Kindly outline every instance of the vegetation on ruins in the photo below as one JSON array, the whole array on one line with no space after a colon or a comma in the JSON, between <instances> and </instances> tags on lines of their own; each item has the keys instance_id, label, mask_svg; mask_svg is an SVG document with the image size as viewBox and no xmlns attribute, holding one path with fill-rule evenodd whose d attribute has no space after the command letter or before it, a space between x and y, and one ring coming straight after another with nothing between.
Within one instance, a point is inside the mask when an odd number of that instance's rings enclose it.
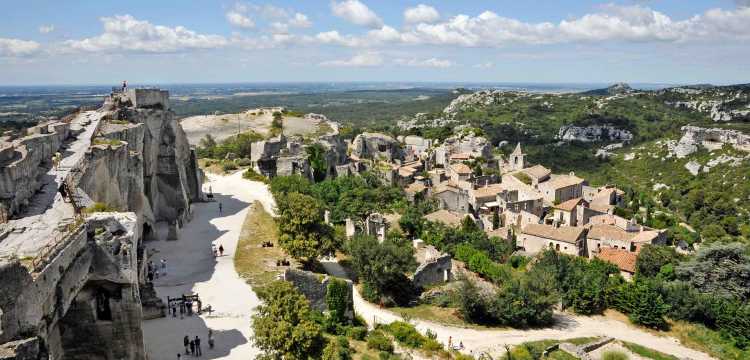
<instances>
[{"instance_id":1,"label":"vegetation on ruins","mask_svg":"<svg viewBox=\"0 0 750 360\"><path fill-rule=\"evenodd\" d=\"M308 301L290 283L283 281L274 281L266 287L258 291L258 295L263 301L253 318L253 342L264 353L257 358L267 360L293 359L295 360L320 358L325 342L321 328L313 319Z\"/></svg>"},{"instance_id":2,"label":"vegetation on ruins","mask_svg":"<svg viewBox=\"0 0 750 360\"><path fill-rule=\"evenodd\" d=\"M209 133L200 141L196 151L198 156L203 158L222 159L226 158L228 153L240 158L250 158L251 154L251 143L258 141L263 140L263 136L253 131L248 131L227 138L218 143Z\"/></svg>"},{"instance_id":3,"label":"vegetation on ruins","mask_svg":"<svg viewBox=\"0 0 750 360\"><path fill-rule=\"evenodd\" d=\"M408 302L413 291L410 280L404 275L417 269L413 248L410 243L403 239L397 238L386 238L382 243L372 236L362 235L355 235L347 244L346 250L351 257L352 267L362 285L362 294L364 298L371 302L391 304Z\"/></svg>"},{"instance_id":4,"label":"vegetation on ruins","mask_svg":"<svg viewBox=\"0 0 750 360\"><path fill-rule=\"evenodd\" d=\"M324 222L323 209L319 201L311 196L293 192L278 197L276 202L278 214L279 242L282 247L288 254L296 259L308 261L318 257L333 254L336 249L340 247L335 241L332 227Z\"/></svg>"}]
</instances>

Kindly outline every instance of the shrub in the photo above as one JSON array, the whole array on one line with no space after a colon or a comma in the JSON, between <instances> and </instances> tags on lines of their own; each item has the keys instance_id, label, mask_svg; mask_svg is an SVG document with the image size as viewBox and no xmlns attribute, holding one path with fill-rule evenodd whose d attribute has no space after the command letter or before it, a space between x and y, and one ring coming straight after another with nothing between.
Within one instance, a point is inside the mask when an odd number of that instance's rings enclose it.
<instances>
[{"instance_id":1,"label":"shrub","mask_svg":"<svg viewBox=\"0 0 750 360\"><path fill-rule=\"evenodd\" d=\"M347 336L352 338L356 340L364 340L367 335L367 328L363 326L354 326L347 328L346 333Z\"/></svg>"},{"instance_id":2,"label":"shrub","mask_svg":"<svg viewBox=\"0 0 750 360\"><path fill-rule=\"evenodd\" d=\"M322 358L324 360L351 360L352 358L350 350L348 340L344 337L340 336L335 339L329 341L323 351Z\"/></svg>"},{"instance_id":3,"label":"shrub","mask_svg":"<svg viewBox=\"0 0 750 360\"><path fill-rule=\"evenodd\" d=\"M392 323L387 326L387 331L391 333L397 341L405 346L412 348L421 348L425 340L424 336L419 333L413 325L401 321L397 321Z\"/></svg>"},{"instance_id":4,"label":"shrub","mask_svg":"<svg viewBox=\"0 0 750 360\"><path fill-rule=\"evenodd\" d=\"M85 213L107 212L112 212L117 210L105 203L100 202L96 202L90 206L85 209Z\"/></svg>"},{"instance_id":5,"label":"shrub","mask_svg":"<svg viewBox=\"0 0 750 360\"><path fill-rule=\"evenodd\" d=\"M263 183L268 183L268 179L264 176L258 173L253 169L252 168L248 168L243 174L243 178L248 179L246 180L265 182Z\"/></svg>"},{"instance_id":6,"label":"shrub","mask_svg":"<svg viewBox=\"0 0 750 360\"><path fill-rule=\"evenodd\" d=\"M245 157L246 158L241 158L236 160L236 164L240 166L249 166L251 165L251 161L250 159Z\"/></svg>"},{"instance_id":7,"label":"shrub","mask_svg":"<svg viewBox=\"0 0 750 360\"><path fill-rule=\"evenodd\" d=\"M230 161L226 161L222 162L222 170L226 172L229 171L235 170L238 168L236 164L234 162Z\"/></svg>"},{"instance_id":8,"label":"shrub","mask_svg":"<svg viewBox=\"0 0 750 360\"><path fill-rule=\"evenodd\" d=\"M383 332L379 330L375 330L370 333L367 337L367 348L392 353L394 349L392 342Z\"/></svg>"}]
</instances>

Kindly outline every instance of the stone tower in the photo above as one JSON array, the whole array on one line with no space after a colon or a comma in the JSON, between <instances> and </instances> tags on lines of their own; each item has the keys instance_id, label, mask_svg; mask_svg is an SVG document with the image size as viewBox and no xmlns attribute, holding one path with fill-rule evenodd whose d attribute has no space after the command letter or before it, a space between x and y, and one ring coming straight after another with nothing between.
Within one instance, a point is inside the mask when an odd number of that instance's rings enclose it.
<instances>
[{"instance_id":1,"label":"stone tower","mask_svg":"<svg viewBox=\"0 0 750 360\"><path fill-rule=\"evenodd\" d=\"M512 172L513 171L520 170L526 167L525 160L525 155L522 151L521 146L519 142L512 153L510 155L508 162L508 166Z\"/></svg>"}]
</instances>

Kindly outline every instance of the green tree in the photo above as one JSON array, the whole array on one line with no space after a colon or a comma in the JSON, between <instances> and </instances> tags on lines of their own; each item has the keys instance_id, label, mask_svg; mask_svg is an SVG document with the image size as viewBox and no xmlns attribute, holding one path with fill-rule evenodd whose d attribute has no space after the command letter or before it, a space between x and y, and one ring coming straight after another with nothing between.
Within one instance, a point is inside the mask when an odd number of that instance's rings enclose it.
<instances>
[{"instance_id":1,"label":"green tree","mask_svg":"<svg viewBox=\"0 0 750 360\"><path fill-rule=\"evenodd\" d=\"M337 338L330 340L324 349L322 356L322 360L352 360L351 352L348 340L342 336L337 337Z\"/></svg>"},{"instance_id":2,"label":"green tree","mask_svg":"<svg viewBox=\"0 0 750 360\"><path fill-rule=\"evenodd\" d=\"M750 299L750 258L746 244L734 243L727 244L717 243L701 248L695 257L686 262L681 263L676 269L677 278L691 284L699 291L703 293L745 301Z\"/></svg>"},{"instance_id":3,"label":"green tree","mask_svg":"<svg viewBox=\"0 0 750 360\"><path fill-rule=\"evenodd\" d=\"M305 148L311 167L313 171L313 177L317 183L325 179L328 169L328 164L326 158L326 150L321 143L315 143Z\"/></svg>"},{"instance_id":4,"label":"green tree","mask_svg":"<svg viewBox=\"0 0 750 360\"><path fill-rule=\"evenodd\" d=\"M654 282L649 280L641 280L639 279L631 285L626 287L627 291L632 292L629 296L632 302L629 315L629 318L633 323L656 329L663 329L668 326L664 317L666 315L669 308L665 303Z\"/></svg>"},{"instance_id":5,"label":"green tree","mask_svg":"<svg viewBox=\"0 0 750 360\"><path fill-rule=\"evenodd\" d=\"M658 275L664 266L669 266L673 267L680 262L680 257L672 247L656 245L648 245L648 244L643 247L638 255L636 262L636 273L638 276L653 277ZM667 278L664 280L673 280L673 278ZM665 274L669 274L669 272L665 270Z\"/></svg>"},{"instance_id":6,"label":"green tree","mask_svg":"<svg viewBox=\"0 0 750 360\"><path fill-rule=\"evenodd\" d=\"M335 242L335 238L332 227L324 223L322 207L316 199L308 195L293 192L280 196L277 200L279 238L279 242L283 249L292 257L302 260L311 260L319 256L326 256L334 253L338 246Z\"/></svg>"},{"instance_id":7,"label":"green tree","mask_svg":"<svg viewBox=\"0 0 750 360\"><path fill-rule=\"evenodd\" d=\"M270 360L290 360L319 359L325 341L319 325L312 320L309 302L290 283L283 281L275 281L257 293L264 303L257 307L257 312L253 317L253 343L264 352L257 359Z\"/></svg>"},{"instance_id":8,"label":"green tree","mask_svg":"<svg viewBox=\"0 0 750 360\"><path fill-rule=\"evenodd\" d=\"M416 268L416 262L413 253L413 247L405 242L398 242L391 239L385 239L381 244L375 237L363 235L356 235L348 244L348 251L352 258L352 266L358 277L364 286L374 291L374 296L391 295L408 295L399 292L404 289L404 284L410 283L404 273L412 271Z\"/></svg>"}]
</instances>

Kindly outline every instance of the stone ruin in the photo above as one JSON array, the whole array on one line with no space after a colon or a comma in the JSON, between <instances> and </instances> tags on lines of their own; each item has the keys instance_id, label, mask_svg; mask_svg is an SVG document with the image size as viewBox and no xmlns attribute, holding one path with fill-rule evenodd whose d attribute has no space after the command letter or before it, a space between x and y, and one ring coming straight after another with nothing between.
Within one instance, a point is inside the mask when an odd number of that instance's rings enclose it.
<instances>
[{"instance_id":1,"label":"stone ruin","mask_svg":"<svg viewBox=\"0 0 750 360\"><path fill-rule=\"evenodd\" d=\"M312 179L315 175L310 163L307 148L315 144L320 145L324 150L323 156L327 165L325 177L332 177L350 174L346 144L340 137L338 133L338 125L333 122L329 122L334 132L319 137L312 143L306 143L302 137L287 137L282 134L273 138L251 143L251 165L256 172L270 178L277 176L287 176L297 174ZM327 121L323 115L307 114L320 121Z\"/></svg>"},{"instance_id":2,"label":"stone ruin","mask_svg":"<svg viewBox=\"0 0 750 360\"><path fill-rule=\"evenodd\" d=\"M412 281L415 287L421 289L437 284L446 283L453 280L452 267L452 258L449 254L440 252L434 247L430 245L424 245L423 240L418 239L414 241L415 253L415 257L419 265L414 273L412 277Z\"/></svg>"},{"instance_id":3,"label":"stone ruin","mask_svg":"<svg viewBox=\"0 0 750 360\"><path fill-rule=\"evenodd\" d=\"M328 306L326 302L326 297L328 286L331 280L331 276L318 274L307 271L292 269L286 269L283 275L283 279L294 285L310 302L311 308L323 312L328 311ZM347 283L348 289L348 309L344 315L350 319L354 319L353 298L353 283L349 280L341 279Z\"/></svg>"},{"instance_id":4,"label":"stone ruin","mask_svg":"<svg viewBox=\"0 0 750 360\"><path fill-rule=\"evenodd\" d=\"M397 160L403 159L403 151L398 141L387 135L379 133L369 133L365 132L356 136L352 144L352 155L359 159L381 160L391 162Z\"/></svg>"},{"instance_id":5,"label":"stone ruin","mask_svg":"<svg viewBox=\"0 0 750 360\"><path fill-rule=\"evenodd\" d=\"M203 200L201 189L202 174L182 129L169 108L168 93L152 89L134 89L127 92L109 95L99 110L80 112L64 123L52 122L32 128L26 136L4 145L0 153L3 163L0 179L0 201L8 213L7 222L0 226L0 349L3 359L55 359L72 358L127 359L146 359L141 324L143 316L159 316L162 306L145 285L146 259L143 241L153 238L155 225L161 222L177 226L190 219L190 203ZM93 203L100 203L116 211L86 215L82 210Z\"/></svg>"}]
</instances>

